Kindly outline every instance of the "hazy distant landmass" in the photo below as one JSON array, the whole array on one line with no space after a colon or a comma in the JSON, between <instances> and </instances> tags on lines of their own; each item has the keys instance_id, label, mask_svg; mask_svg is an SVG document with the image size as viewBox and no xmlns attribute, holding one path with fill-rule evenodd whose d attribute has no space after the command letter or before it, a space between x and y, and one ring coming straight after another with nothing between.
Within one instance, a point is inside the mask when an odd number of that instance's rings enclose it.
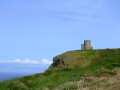
<instances>
[{"instance_id":1,"label":"hazy distant landmass","mask_svg":"<svg viewBox=\"0 0 120 90\"><path fill-rule=\"evenodd\" d=\"M0 80L9 80L22 77L24 76L31 75L30 73L21 73L13 72L15 73L7 72L0 72Z\"/></svg>"},{"instance_id":2,"label":"hazy distant landmass","mask_svg":"<svg viewBox=\"0 0 120 90\"><path fill-rule=\"evenodd\" d=\"M4 72L0 72L0 80L6 80L11 79L22 76L21 74L16 73Z\"/></svg>"}]
</instances>

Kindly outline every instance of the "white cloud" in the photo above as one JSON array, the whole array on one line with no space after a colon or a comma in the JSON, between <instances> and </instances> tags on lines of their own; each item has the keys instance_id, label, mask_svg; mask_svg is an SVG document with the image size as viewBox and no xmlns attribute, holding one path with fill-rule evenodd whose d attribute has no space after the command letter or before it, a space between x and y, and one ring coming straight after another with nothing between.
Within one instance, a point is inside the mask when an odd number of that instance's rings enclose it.
<instances>
[{"instance_id":1,"label":"white cloud","mask_svg":"<svg viewBox=\"0 0 120 90\"><path fill-rule=\"evenodd\" d=\"M52 60L44 59L35 60L27 59L16 59L12 60L0 60L0 64L29 64L38 65L36 64L48 65L52 64Z\"/></svg>"}]
</instances>

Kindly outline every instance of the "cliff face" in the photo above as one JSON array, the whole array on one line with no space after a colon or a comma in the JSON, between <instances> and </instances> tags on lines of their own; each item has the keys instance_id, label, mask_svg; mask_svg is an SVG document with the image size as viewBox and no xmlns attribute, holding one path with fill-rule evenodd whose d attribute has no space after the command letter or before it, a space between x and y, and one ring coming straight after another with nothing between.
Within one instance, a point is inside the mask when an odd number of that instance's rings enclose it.
<instances>
[{"instance_id":1,"label":"cliff face","mask_svg":"<svg viewBox=\"0 0 120 90\"><path fill-rule=\"evenodd\" d=\"M52 65L55 69L55 67L58 68L65 68L63 67L68 68L73 68L82 67L86 67L92 64L100 63L104 62L108 62L109 64L110 60L112 62L114 61L113 65L114 65L119 62L120 56L120 49L102 49L100 50L81 50L81 51L79 50L69 51L57 56L53 58L53 63Z\"/></svg>"}]
</instances>

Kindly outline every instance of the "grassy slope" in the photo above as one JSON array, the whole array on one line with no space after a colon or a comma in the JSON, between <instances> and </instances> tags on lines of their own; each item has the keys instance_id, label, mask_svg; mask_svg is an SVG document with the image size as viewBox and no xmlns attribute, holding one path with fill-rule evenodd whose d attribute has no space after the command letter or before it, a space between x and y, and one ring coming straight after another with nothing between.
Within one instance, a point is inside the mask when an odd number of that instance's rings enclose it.
<instances>
[{"instance_id":1,"label":"grassy slope","mask_svg":"<svg viewBox=\"0 0 120 90\"><path fill-rule=\"evenodd\" d=\"M67 52L56 57L55 56L55 60L57 58L64 60L64 61L67 66L67 68L61 68L60 70L60 67L55 67L51 66L49 70L42 74L37 74L32 76L24 77L19 79L7 81L0 83L0 90L46 90L53 90L53 88L55 88L63 84L64 83L73 81L77 81L81 79L81 77L86 76L98 76L103 74L106 73L110 75L114 75L116 73L112 70L116 67L120 67L120 49L105 49L103 50L98 50L82 51L78 50L72 51Z\"/></svg>"}]
</instances>

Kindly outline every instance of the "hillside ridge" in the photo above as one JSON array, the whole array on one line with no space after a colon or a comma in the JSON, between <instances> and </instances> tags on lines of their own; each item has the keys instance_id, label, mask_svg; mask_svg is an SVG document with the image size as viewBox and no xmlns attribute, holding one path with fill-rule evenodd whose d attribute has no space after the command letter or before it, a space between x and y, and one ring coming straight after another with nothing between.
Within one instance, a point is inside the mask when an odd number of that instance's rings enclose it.
<instances>
[{"instance_id":1,"label":"hillside ridge","mask_svg":"<svg viewBox=\"0 0 120 90\"><path fill-rule=\"evenodd\" d=\"M120 48L116 48L118 49L100 49L94 50L96 49L82 50L76 50L64 52L63 54L58 55L53 58L53 63L49 68L48 70L41 74L31 75L33 76L27 76L25 77L12 80L5 81L0 83L0 90L86 90L114 90L120 90L120 77L119 79L120 73Z\"/></svg>"}]
</instances>

